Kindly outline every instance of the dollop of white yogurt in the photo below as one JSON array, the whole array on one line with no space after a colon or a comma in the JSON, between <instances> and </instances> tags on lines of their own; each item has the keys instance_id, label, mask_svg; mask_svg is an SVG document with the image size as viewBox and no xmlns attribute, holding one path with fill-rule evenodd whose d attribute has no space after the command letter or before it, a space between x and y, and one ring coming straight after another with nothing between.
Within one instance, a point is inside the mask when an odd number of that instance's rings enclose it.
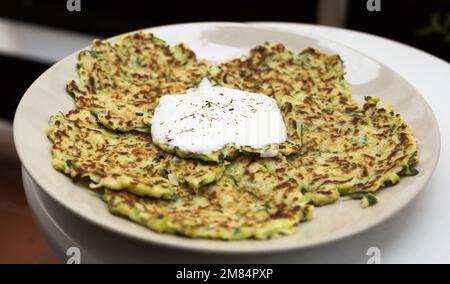
<instances>
[{"instance_id":1,"label":"dollop of white yogurt","mask_svg":"<svg viewBox=\"0 0 450 284\"><path fill-rule=\"evenodd\" d=\"M236 147L247 146L257 149L279 144L287 140L286 128L276 101L266 95L243 91L231 88L212 86L208 79L204 78L198 88L189 89L183 94L166 95L162 96L151 120L151 133L153 142L168 145L171 149L176 147L187 152L205 154L221 149L227 145L232 145Z\"/></svg>"}]
</instances>

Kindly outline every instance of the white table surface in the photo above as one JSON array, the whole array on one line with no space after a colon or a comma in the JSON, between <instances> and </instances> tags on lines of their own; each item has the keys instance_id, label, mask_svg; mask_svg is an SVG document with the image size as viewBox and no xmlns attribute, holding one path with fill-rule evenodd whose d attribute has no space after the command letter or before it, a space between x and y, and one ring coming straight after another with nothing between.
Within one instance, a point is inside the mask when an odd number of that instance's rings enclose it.
<instances>
[{"instance_id":1,"label":"white table surface","mask_svg":"<svg viewBox=\"0 0 450 284\"><path fill-rule=\"evenodd\" d=\"M440 161L433 177L428 185L410 205L390 220L362 234L325 246L289 253L241 257L208 256L183 252L174 253L180 262L224 262L271 263L275 262L288 263L366 263L369 258L366 254L367 248L374 247L381 249L381 263L450 263L450 184L450 148L450 109L450 64L424 52L389 40L366 34L347 30L311 25L279 23L259 23L258 25L312 34L347 45L380 61L407 79L425 98L433 110L440 125L442 145ZM32 189L27 189L27 194L31 207L45 235L60 256L64 256L64 249L72 243L81 246L88 246L89 240L81 239L73 234L68 238L71 227L85 226L83 219L69 225L60 223L65 219L63 217L58 225L45 214L54 209L44 208L49 205L37 202ZM90 245L89 260L97 262L127 260L119 255L104 250L108 250L107 241L103 239L102 253L93 250L94 245ZM152 262L172 262L169 252L162 252L153 255ZM136 259L130 258L129 262L146 261L136 253ZM110 242L116 244L120 240L115 239ZM144 244L128 244L132 247Z\"/></svg>"}]
</instances>

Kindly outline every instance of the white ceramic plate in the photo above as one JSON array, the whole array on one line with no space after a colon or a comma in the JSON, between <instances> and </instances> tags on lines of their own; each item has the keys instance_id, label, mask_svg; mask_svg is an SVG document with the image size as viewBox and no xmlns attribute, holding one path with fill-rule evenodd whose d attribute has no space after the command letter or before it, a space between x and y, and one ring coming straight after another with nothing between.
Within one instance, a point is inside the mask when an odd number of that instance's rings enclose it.
<instances>
[{"instance_id":1,"label":"white ceramic plate","mask_svg":"<svg viewBox=\"0 0 450 284\"><path fill-rule=\"evenodd\" d=\"M14 122L14 135L17 151L24 166L38 185L63 206L95 224L120 234L152 243L187 249L227 253L246 253L269 252L305 248L333 241L356 234L376 225L392 216L411 201L427 183L433 173L439 157L440 142L438 125L430 108L420 94L405 80L382 64L354 50L331 41L277 29L260 28L247 24L223 23L200 23L167 26L147 29L171 44L182 42L189 44L199 57L213 62L230 59L246 54L250 48L267 41L280 42L298 52L307 47L315 47L327 52L337 53L343 58L347 73L346 77L357 100L361 101L364 96L380 97L383 104L391 104L412 127L418 143L420 162L417 168L419 172L418 176L402 178L399 184L382 191L378 194L379 202L376 206L366 209L361 208L358 201L343 201L327 206L315 209L313 221L301 224L296 234L276 239L263 241L251 240L229 242L216 240L192 239L176 236L156 233L124 219L111 215L104 204L97 195L88 189L73 183L69 178L53 169L51 165L50 144L45 134L49 116L59 111L66 112L74 107L74 102L65 90L65 84L69 80L77 77L75 68L77 59L77 52L71 55L54 65L35 81L25 94L17 110Z\"/></svg>"}]
</instances>

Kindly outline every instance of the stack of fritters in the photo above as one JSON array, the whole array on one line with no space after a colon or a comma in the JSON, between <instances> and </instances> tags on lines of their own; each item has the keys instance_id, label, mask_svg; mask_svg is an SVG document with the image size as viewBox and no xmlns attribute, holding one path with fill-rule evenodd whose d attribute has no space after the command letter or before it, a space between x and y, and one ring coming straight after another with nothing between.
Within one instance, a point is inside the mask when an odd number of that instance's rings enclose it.
<instances>
[{"instance_id":1,"label":"stack of fritters","mask_svg":"<svg viewBox=\"0 0 450 284\"><path fill-rule=\"evenodd\" d=\"M417 172L411 168L416 161L416 144L410 128L391 109L377 106L377 99L367 97L365 105L360 106L351 100L351 93L345 81L342 60L336 55L326 55L314 49L306 49L297 56L280 44L267 44L253 48L248 56L211 66L204 61L199 61L191 50L183 44L172 47L150 34L138 33L120 38L117 43L95 40L91 51L81 51L78 66L79 80L68 82L68 91L74 95L77 108L65 115L61 114L52 115L47 133L52 142L53 167L76 179L89 178L91 188L99 188L111 212L126 217L155 231L194 237L225 239L231 240L251 238L264 239L292 233L299 222L310 219L313 205L324 205L334 202L341 196L362 199L365 207L377 202L372 193L388 184L396 183L401 175L412 175ZM190 88L197 86L203 77L208 77L213 84L260 93L273 97L280 107L288 133L288 141L279 146L281 155L270 158L260 156L260 150L237 151L227 148L220 157L208 162L204 157L174 151L153 143L149 131L149 121L161 95L181 93Z\"/></svg>"}]
</instances>

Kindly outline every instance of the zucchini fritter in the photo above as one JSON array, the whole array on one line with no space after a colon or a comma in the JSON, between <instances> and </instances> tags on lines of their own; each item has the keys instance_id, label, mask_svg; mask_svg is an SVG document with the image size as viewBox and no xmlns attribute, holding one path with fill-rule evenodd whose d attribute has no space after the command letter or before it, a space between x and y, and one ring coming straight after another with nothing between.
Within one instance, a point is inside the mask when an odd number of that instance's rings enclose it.
<instances>
[{"instance_id":1,"label":"zucchini fritter","mask_svg":"<svg viewBox=\"0 0 450 284\"><path fill-rule=\"evenodd\" d=\"M149 131L148 127L143 123L143 117L147 112L152 113L153 109L157 106L159 97L165 94L177 94L197 85L206 74L208 69L207 62L197 60L195 54L184 43L171 47L161 40L148 33L136 33L123 36L115 44L105 40L94 40L91 50L80 51L77 70L80 77L78 81L72 80L67 85L67 89L74 97L77 108L90 110L97 116L102 124L112 130L124 132L132 130Z\"/></svg>"},{"instance_id":2,"label":"zucchini fritter","mask_svg":"<svg viewBox=\"0 0 450 284\"><path fill-rule=\"evenodd\" d=\"M286 104L284 96L300 90L307 92L319 91L317 84L325 81L328 88L332 88L350 94L343 78L343 65L338 55L326 55L314 49L306 49L297 56L281 44L267 44L253 48L248 56L225 62L210 68L209 77L212 82L219 85L268 95L276 99L282 113L288 133L288 140L280 146L279 150L282 154L287 155L298 152L301 146L301 120L290 111L290 105Z\"/></svg>"},{"instance_id":3,"label":"zucchini fritter","mask_svg":"<svg viewBox=\"0 0 450 284\"><path fill-rule=\"evenodd\" d=\"M417 147L411 130L399 116L387 108L377 107L377 99L367 98L364 106L359 106L351 97L351 92L344 79L344 70L342 60L336 55L328 55L312 48L306 49L296 56L282 45L266 43L265 45L253 48L248 56L226 62L211 68L210 75L212 81L218 84L265 94L275 98L282 112L290 140L301 141L301 150L287 157L296 168L302 181L302 189L306 196L314 205L324 205L335 201L342 195L362 197L366 206L368 194L376 191L386 185L396 183L399 179L399 174L410 174L415 172L410 169L416 162Z\"/></svg>"},{"instance_id":4,"label":"zucchini fritter","mask_svg":"<svg viewBox=\"0 0 450 284\"><path fill-rule=\"evenodd\" d=\"M152 198L142 198L126 192L105 191L104 198L111 212L126 217L155 231L169 233L198 238L212 238L230 240L234 240L251 238L264 239L291 233L296 229L296 224L311 219L312 207L303 201L299 183L292 172L292 167L283 159L241 157L229 165L223 177L215 183L202 188L197 195L183 187L179 188L176 200L170 201ZM236 174L239 178L235 179Z\"/></svg>"},{"instance_id":5,"label":"zucchini fritter","mask_svg":"<svg viewBox=\"0 0 450 284\"><path fill-rule=\"evenodd\" d=\"M51 117L47 134L52 142L53 167L76 179L88 177L91 181L90 188L104 187L115 190L127 190L137 195L167 198L174 198L177 186L186 183L194 189L198 189L201 186L213 182L221 177L224 170L222 165L204 163L196 160L185 160L181 161L177 158L162 151L153 144L150 135L137 131L132 131L125 133L118 133L107 129L98 123L96 117L86 110L71 110L65 117L61 112Z\"/></svg>"}]
</instances>

